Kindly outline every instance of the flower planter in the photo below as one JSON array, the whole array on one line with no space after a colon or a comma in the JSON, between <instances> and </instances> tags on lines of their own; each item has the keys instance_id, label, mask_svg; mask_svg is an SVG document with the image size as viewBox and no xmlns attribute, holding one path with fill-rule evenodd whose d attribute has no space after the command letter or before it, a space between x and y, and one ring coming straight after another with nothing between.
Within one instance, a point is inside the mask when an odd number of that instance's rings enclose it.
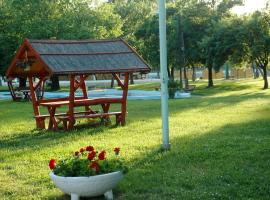
<instances>
[{"instance_id":1,"label":"flower planter","mask_svg":"<svg viewBox=\"0 0 270 200\"><path fill-rule=\"evenodd\" d=\"M105 198L110 200L113 199L113 195L112 190L118 183L123 177L123 173L120 171L116 171L118 172L115 172L99 175L87 177L64 177L55 175L52 171L50 174L50 176L55 185L62 191L67 194L71 195L71 200L79 200L79 197L91 197L98 196L104 194Z\"/></svg>"}]
</instances>

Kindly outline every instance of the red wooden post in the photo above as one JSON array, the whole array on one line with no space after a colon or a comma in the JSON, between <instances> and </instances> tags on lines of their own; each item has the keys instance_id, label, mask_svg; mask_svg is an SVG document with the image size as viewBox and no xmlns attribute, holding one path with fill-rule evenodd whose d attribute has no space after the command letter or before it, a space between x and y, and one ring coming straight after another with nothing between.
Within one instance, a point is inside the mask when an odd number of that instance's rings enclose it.
<instances>
[{"instance_id":1,"label":"red wooden post","mask_svg":"<svg viewBox=\"0 0 270 200\"><path fill-rule=\"evenodd\" d=\"M125 73L125 75L123 87L122 103L121 113L122 111L121 118L121 125L123 126L125 125L126 109L126 105L128 90L129 77L129 73Z\"/></svg>"},{"instance_id":2,"label":"red wooden post","mask_svg":"<svg viewBox=\"0 0 270 200\"><path fill-rule=\"evenodd\" d=\"M75 89L75 75L70 75L70 86L69 103L69 113L68 111L69 120L68 129L72 129L73 128L75 123L74 112L74 107L75 93L74 95Z\"/></svg>"},{"instance_id":3,"label":"red wooden post","mask_svg":"<svg viewBox=\"0 0 270 200\"><path fill-rule=\"evenodd\" d=\"M86 87L85 80L87 77L86 75L80 75L80 84L83 94L84 99L88 99L88 95ZM91 111L89 107L90 106L85 106L85 111Z\"/></svg>"},{"instance_id":4,"label":"red wooden post","mask_svg":"<svg viewBox=\"0 0 270 200\"><path fill-rule=\"evenodd\" d=\"M31 98L33 106L33 108L35 116L39 116L40 114L39 108L39 104L38 104L35 90L33 82L32 76L29 76L28 79L29 79L29 83ZM40 118L36 118L36 124L37 128L41 129L45 129L45 119Z\"/></svg>"}]
</instances>

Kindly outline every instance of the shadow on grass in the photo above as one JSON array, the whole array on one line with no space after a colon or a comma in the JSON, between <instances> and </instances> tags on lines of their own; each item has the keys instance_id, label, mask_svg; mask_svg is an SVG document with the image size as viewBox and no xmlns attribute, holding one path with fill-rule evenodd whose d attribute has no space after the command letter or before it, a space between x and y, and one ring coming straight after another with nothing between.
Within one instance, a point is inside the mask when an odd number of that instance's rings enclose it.
<instances>
[{"instance_id":1,"label":"shadow on grass","mask_svg":"<svg viewBox=\"0 0 270 200\"><path fill-rule=\"evenodd\" d=\"M270 128L269 123L270 117L239 124L230 124L197 137L193 138L187 136L171 139L171 150L163 153L158 153L159 147L151 153L143 156L135 160L129 174L128 173L120 187L123 196L118 199L268 199L270 195L270 171L269 167L270 163Z\"/></svg>"},{"instance_id":2,"label":"shadow on grass","mask_svg":"<svg viewBox=\"0 0 270 200\"><path fill-rule=\"evenodd\" d=\"M96 135L104 133L106 130L115 128L115 126L106 126L106 127L103 125L91 127L83 124L79 125L76 129L69 131L57 131L39 130L35 129L28 133L24 133L20 132L16 133L13 133L14 137L9 138L5 139L0 139L0 149L5 149L12 146L14 150L19 149L28 148L26 149L30 148L32 149L28 151L32 151L41 147L39 146L46 146L46 148L55 146L57 143L56 141L60 141L58 143L64 142L60 139L74 140L74 137L79 138L85 135ZM16 154L16 150L15 153L13 154Z\"/></svg>"},{"instance_id":3,"label":"shadow on grass","mask_svg":"<svg viewBox=\"0 0 270 200\"><path fill-rule=\"evenodd\" d=\"M175 137L171 139L171 151L161 152L158 145L151 152L134 159L130 164L129 172L121 183L114 191L116 199L130 200L137 199L155 199L159 200L168 199L268 199L270 195L270 171L269 167L270 163L270 128L269 124L270 116L262 117L263 118L239 124L230 124L196 137ZM66 194L59 196L50 196L49 199L70 199ZM87 200L99 200L104 199L104 196L93 198L81 198Z\"/></svg>"}]
</instances>

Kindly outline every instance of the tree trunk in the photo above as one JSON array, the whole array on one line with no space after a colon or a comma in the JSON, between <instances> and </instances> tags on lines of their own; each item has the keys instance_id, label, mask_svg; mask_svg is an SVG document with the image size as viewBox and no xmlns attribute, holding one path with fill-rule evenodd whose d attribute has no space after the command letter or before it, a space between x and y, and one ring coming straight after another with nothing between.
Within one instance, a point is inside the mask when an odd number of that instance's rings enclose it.
<instances>
[{"instance_id":1,"label":"tree trunk","mask_svg":"<svg viewBox=\"0 0 270 200\"><path fill-rule=\"evenodd\" d=\"M167 66L168 79L169 78L170 80L171 76L169 66Z\"/></svg>"},{"instance_id":2,"label":"tree trunk","mask_svg":"<svg viewBox=\"0 0 270 200\"><path fill-rule=\"evenodd\" d=\"M182 67L180 67L180 78L181 90L183 87L183 78Z\"/></svg>"},{"instance_id":3,"label":"tree trunk","mask_svg":"<svg viewBox=\"0 0 270 200\"><path fill-rule=\"evenodd\" d=\"M21 88L25 88L26 86L26 78L19 78L19 87Z\"/></svg>"},{"instance_id":4,"label":"tree trunk","mask_svg":"<svg viewBox=\"0 0 270 200\"><path fill-rule=\"evenodd\" d=\"M51 86L51 90L54 91L61 89L60 88L59 81L59 77L57 76L52 76L51 79L51 83L52 81Z\"/></svg>"},{"instance_id":5,"label":"tree trunk","mask_svg":"<svg viewBox=\"0 0 270 200\"><path fill-rule=\"evenodd\" d=\"M134 80L133 73L130 73L130 77L129 75L130 79L130 83L131 85L134 84Z\"/></svg>"},{"instance_id":6,"label":"tree trunk","mask_svg":"<svg viewBox=\"0 0 270 200\"><path fill-rule=\"evenodd\" d=\"M225 79L228 80L229 78L229 67L228 63L225 63Z\"/></svg>"},{"instance_id":7,"label":"tree trunk","mask_svg":"<svg viewBox=\"0 0 270 200\"><path fill-rule=\"evenodd\" d=\"M170 79L173 80L174 80L174 67L172 67L171 70L170 75L171 73L171 75Z\"/></svg>"},{"instance_id":8,"label":"tree trunk","mask_svg":"<svg viewBox=\"0 0 270 200\"><path fill-rule=\"evenodd\" d=\"M214 86L213 81L213 77L212 66L210 66L206 67L208 68L208 88L213 87Z\"/></svg>"},{"instance_id":9,"label":"tree trunk","mask_svg":"<svg viewBox=\"0 0 270 200\"><path fill-rule=\"evenodd\" d=\"M188 82L187 73L187 69L185 65L184 67L184 76L185 88L188 88Z\"/></svg>"},{"instance_id":10,"label":"tree trunk","mask_svg":"<svg viewBox=\"0 0 270 200\"><path fill-rule=\"evenodd\" d=\"M196 78L196 73L195 68L196 67L192 66L192 81L195 82Z\"/></svg>"},{"instance_id":11,"label":"tree trunk","mask_svg":"<svg viewBox=\"0 0 270 200\"><path fill-rule=\"evenodd\" d=\"M268 89L268 83L267 74L267 70L266 66L264 66L262 67L263 73L264 85L263 89Z\"/></svg>"},{"instance_id":12,"label":"tree trunk","mask_svg":"<svg viewBox=\"0 0 270 200\"><path fill-rule=\"evenodd\" d=\"M112 75L111 82L111 88L114 88L114 77Z\"/></svg>"}]
</instances>

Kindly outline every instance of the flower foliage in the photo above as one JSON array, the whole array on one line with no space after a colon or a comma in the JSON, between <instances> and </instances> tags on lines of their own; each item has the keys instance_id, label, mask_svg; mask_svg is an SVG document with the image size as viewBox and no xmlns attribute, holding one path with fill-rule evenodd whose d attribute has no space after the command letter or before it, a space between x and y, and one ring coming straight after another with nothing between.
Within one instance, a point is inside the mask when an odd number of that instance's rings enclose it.
<instances>
[{"instance_id":1,"label":"flower foliage","mask_svg":"<svg viewBox=\"0 0 270 200\"><path fill-rule=\"evenodd\" d=\"M57 160L52 158L49 162L49 167L56 175L61 176L69 177L84 176L91 176L108 173L118 171L127 172L127 168L124 165L119 153L121 148L117 147L111 151L114 155L110 157L107 156L107 151L103 150L99 152L92 146L86 146L88 147L83 147L76 151L70 156L66 158Z\"/></svg>"}]
</instances>

